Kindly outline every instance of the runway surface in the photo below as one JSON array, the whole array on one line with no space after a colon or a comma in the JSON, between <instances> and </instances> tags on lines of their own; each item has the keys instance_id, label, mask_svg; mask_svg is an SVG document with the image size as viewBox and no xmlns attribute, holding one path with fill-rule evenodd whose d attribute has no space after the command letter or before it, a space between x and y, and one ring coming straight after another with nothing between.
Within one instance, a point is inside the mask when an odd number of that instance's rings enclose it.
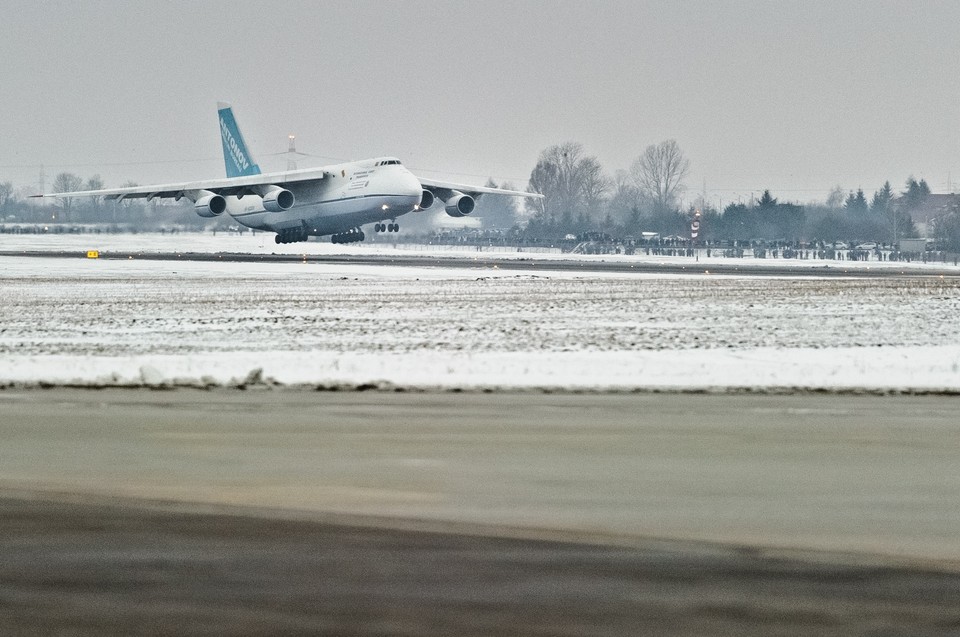
<instances>
[{"instance_id":1,"label":"runway surface","mask_svg":"<svg viewBox=\"0 0 960 637\"><path fill-rule=\"evenodd\" d=\"M451 635L617 636L652 635L807 635L847 637L851 635L952 635L960 624L960 578L955 573L869 561L820 560L726 547L661 541L625 547L473 535L455 532L424 532L337 523L269 519L228 512L199 514L170 507L141 508L137 502L85 503L0 498L0 632L19 635L408 635L412 637Z\"/></svg>"},{"instance_id":2,"label":"runway surface","mask_svg":"<svg viewBox=\"0 0 960 637\"><path fill-rule=\"evenodd\" d=\"M506 268L523 272L568 272L620 274L638 273L651 274L704 274L752 276L836 277L878 278L891 277L960 278L960 271L954 266L933 264L810 260L738 259L706 260L674 258L667 260L594 256L590 258L556 257L545 258L534 253L513 255L508 260L494 253L464 252L442 256L437 255L360 253L348 254L275 253L205 252L170 252L115 250L101 253L99 258L106 260L134 260L257 263L308 263L334 265L386 265L408 267L483 270ZM0 250L0 256L79 259L86 258L86 250Z\"/></svg>"},{"instance_id":3,"label":"runway surface","mask_svg":"<svg viewBox=\"0 0 960 637\"><path fill-rule=\"evenodd\" d=\"M509 394L273 391L7 390L0 393L0 513L0 625L20 634L117 634L208 633L265 634L280 628L292 634L637 634L638 628L657 634L945 634L960 627L960 535L957 400L945 396Z\"/></svg>"},{"instance_id":4,"label":"runway surface","mask_svg":"<svg viewBox=\"0 0 960 637\"><path fill-rule=\"evenodd\" d=\"M960 628L960 536L957 398L929 396L751 395L322 392L288 391L6 390L0 398L0 632L23 634L340 634L373 635L515 634L547 635L720 634L756 635L947 634Z\"/></svg>"},{"instance_id":5,"label":"runway surface","mask_svg":"<svg viewBox=\"0 0 960 637\"><path fill-rule=\"evenodd\" d=\"M659 394L579 395L273 391L46 391L0 392L0 485L6 488L80 493L555 530L615 537L651 536L795 548L870 552L924 559L960 561L960 471L955 470L960 441L956 397L809 395L784 396Z\"/></svg>"}]
</instances>

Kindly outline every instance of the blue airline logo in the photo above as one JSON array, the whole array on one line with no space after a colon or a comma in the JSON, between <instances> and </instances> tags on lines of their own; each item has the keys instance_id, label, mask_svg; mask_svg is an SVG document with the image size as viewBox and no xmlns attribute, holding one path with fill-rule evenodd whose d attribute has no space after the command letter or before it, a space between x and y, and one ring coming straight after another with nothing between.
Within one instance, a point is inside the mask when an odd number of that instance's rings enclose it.
<instances>
[{"instance_id":1,"label":"blue airline logo","mask_svg":"<svg viewBox=\"0 0 960 637\"><path fill-rule=\"evenodd\" d=\"M225 161L227 177L235 177L260 174L259 167L251 161L232 114L232 110L228 108L219 111L220 116L219 120Z\"/></svg>"}]
</instances>

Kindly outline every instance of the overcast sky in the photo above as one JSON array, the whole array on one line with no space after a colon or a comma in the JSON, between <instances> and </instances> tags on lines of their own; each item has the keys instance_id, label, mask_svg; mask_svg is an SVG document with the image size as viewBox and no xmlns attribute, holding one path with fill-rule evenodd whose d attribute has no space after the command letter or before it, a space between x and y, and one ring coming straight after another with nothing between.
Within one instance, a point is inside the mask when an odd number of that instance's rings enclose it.
<instances>
[{"instance_id":1,"label":"overcast sky","mask_svg":"<svg viewBox=\"0 0 960 637\"><path fill-rule=\"evenodd\" d=\"M215 113L217 100L232 101L248 144L264 170L285 168L286 135L296 134L298 150L320 156L299 166L392 154L423 175L481 184L489 176L524 186L542 148L569 140L581 142L611 172L626 168L646 145L674 137L692 162L689 188L728 202L769 187L788 200L821 199L832 185L873 191L889 178L898 189L909 174L926 178L936 193L960 181L960 2L668 2L500 2L141 2L0 2L0 179L34 185L44 163L48 187L57 171L102 175L109 186L220 177L224 170Z\"/></svg>"}]
</instances>

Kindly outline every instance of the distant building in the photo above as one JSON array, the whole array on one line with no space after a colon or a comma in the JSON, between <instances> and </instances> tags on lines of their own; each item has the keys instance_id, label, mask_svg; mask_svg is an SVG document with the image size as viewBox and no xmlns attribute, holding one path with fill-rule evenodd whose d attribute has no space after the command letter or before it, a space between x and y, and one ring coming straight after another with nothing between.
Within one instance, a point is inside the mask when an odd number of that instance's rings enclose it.
<instances>
[{"instance_id":1,"label":"distant building","mask_svg":"<svg viewBox=\"0 0 960 637\"><path fill-rule=\"evenodd\" d=\"M932 230L932 222L938 217L944 214L960 203L960 194L928 194L920 205L907 211L917 228L918 234L922 237L929 237ZM902 204L903 198L895 200Z\"/></svg>"}]
</instances>

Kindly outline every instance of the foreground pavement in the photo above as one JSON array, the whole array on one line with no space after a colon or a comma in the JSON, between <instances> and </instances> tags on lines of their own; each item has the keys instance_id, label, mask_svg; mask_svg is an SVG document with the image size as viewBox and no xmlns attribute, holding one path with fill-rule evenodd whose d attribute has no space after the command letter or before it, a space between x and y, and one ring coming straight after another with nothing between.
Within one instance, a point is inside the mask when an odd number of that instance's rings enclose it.
<instances>
[{"instance_id":1,"label":"foreground pavement","mask_svg":"<svg viewBox=\"0 0 960 637\"><path fill-rule=\"evenodd\" d=\"M269 519L225 512L213 514L119 500L108 503L0 498L0 633L22 635L527 635L560 636L591 635L948 635L960 628L960 575L935 569L892 565L881 560L824 559L694 543L647 541L628 547L400 529L340 523Z\"/></svg>"},{"instance_id":2,"label":"foreground pavement","mask_svg":"<svg viewBox=\"0 0 960 637\"><path fill-rule=\"evenodd\" d=\"M365 634L717 634L947 634L960 628L960 535L957 398L938 396L458 393L86 390L0 391L0 552L0 630L24 634L142 634L219 632Z\"/></svg>"}]
</instances>

